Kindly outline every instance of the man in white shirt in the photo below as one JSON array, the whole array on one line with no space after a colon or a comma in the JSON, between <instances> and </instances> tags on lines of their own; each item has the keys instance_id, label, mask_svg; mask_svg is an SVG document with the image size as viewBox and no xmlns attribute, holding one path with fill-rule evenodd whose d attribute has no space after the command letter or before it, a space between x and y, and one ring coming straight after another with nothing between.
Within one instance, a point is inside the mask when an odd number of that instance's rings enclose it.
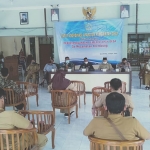
<instances>
[{"instance_id":1,"label":"man in white shirt","mask_svg":"<svg viewBox=\"0 0 150 150\"><path fill-rule=\"evenodd\" d=\"M126 7L124 7L121 13L121 18L128 18L129 16L128 9L127 11Z\"/></svg>"},{"instance_id":2,"label":"man in white shirt","mask_svg":"<svg viewBox=\"0 0 150 150\"><path fill-rule=\"evenodd\" d=\"M58 21L58 15L55 10L53 10L52 19L52 21Z\"/></svg>"}]
</instances>

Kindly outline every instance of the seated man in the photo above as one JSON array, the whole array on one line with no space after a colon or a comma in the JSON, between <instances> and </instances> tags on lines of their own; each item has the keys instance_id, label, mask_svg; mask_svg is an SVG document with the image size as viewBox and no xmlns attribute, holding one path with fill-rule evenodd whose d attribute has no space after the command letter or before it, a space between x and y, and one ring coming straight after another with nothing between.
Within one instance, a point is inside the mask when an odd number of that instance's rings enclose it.
<instances>
[{"instance_id":1,"label":"seated man","mask_svg":"<svg viewBox=\"0 0 150 150\"><path fill-rule=\"evenodd\" d=\"M29 129L33 128L33 125L30 123L31 122L22 116L18 114L14 111L5 111L4 108L5 104L5 100L4 98L6 97L5 92L4 90L0 88L0 121L1 119L0 124L0 129L5 129L3 130L20 128L23 129ZM43 146L45 146L48 140L46 136L41 134L37 134L38 136L38 148L42 149ZM32 141L32 136L31 134L27 137L30 138L31 143ZM27 149L29 147L26 147L26 148ZM27 143L25 144L27 145Z\"/></svg>"},{"instance_id":2,"label":"seated man","mask_svg":"<svg viewBox=\"0 0 150 150\"><path fill-rule=\"evenodd\" d=\"M107 58L105 57L104 56L102 64L99 65L99 69L98 70L106 69L109 70L113 70L113 68L111 64L107 62Z\"/></svg>"},{"instance_id":3,"label":"seated man","mask_svg":"<svg viewBox=\"0 0 150 150\"><path fill-rule=\"evenodd\" d=\"M108 116L107 118L101 117L95 117L84 130L83 134L86 136L92 135L97 138L111 140L120 140L118 141L125 140L135 140L144 139L142 140L150 139L150 134L139 122L135 117L123 117L122 114L126 106L125 105L125 99L123 95L117 92L113 92L106 96L106 103L105 110L109 111L108 112ZM121 138L117 131L116 131L114 127L115 126L121 133L123 138ZM112 126L113 123L114 125L114 126Z\"/></svg>"},{"instance_id":4,"label":"seated man","mask_svg":"<svg viewBox=\"0 0 150 150\"><path fill-rule=\"evenodd\" d=\"M117 68L120 68L122 72L125 72L127 68L128 69L129 69L130 72L131 68L129 61L128 63L126 58L123 58L121 64L120 62L117 66Z\"/></svg>"},{"instance_id":5,"label":"seated man","mask_svg":"<svg viewBox=\"0 0 150 150\"><path fill-rule=\"evenodd\" d=\"M79 69L84 68L88 68L89 71L94 71L95 70L91 63L89 63L87 58L85 56L83 64L82 63Z\"/></svg>"},{"instance_id":6,"label":"seated man","mask_svg":"<svg viewBox=\"0 0 150 150\"><path fill-rule=\"evenodd\" d=\"M103 106L107 105L106 104L106 98L109 93L102 93L99 97L97 101L95 103L92 108L92 112L93 116L95 116L95 112L96 108ZM116 92L120 93L121 91L120 89L122 86L122 81L119 79L115 78L110 81L111 92ZM123 93L121 93L125 98L125 101L126 107L130 108L131 112L132 111L134 107L133 104L132 100L130 95Z\"/></svg>"},{"instance_id":7,"label":"seated man","mask_svg":"<svg viewBox=\"0 0 150 150\"><path fill-rule=\"evenodd\" d=\"M23 97L23 92L16 84L13 80L9 80L7 79L9 75L8 70L7 68L3 68L1 69L0 80L0 88L6 88L13 89L15 93L20 95L21 98L21 94ZM19 104L21 105L17 105L16 107L18 110L22 110L24 106L24 104Z\"/></svg>"},{"instance_id":8,"label":"seated man","mask_svg":"<svg viewBox=\"0 0 150 150\"><path fill-rule=\"evenodd\" d=\"M69 57L65 57L65 61L61 66L60 64L61 68L63 68L65 70L70 69L74 70L74 64L70 62L70 61Z\"/></svg>"},{"instance_id":9,"label":"seated man","mask_svg":"<svg viewBox=\"0 0 150 150\"><path fill-rule=\"evenodd\" d=\"M27 75L25 81L25 82L29 82L29 80L32 76L32 82L35 83L36 83L36 73L38 73L40 69L39 63L38 65L35 61L36 60L32 60L30 65L27 67L26 72L27 70Z\"/></svg>"},{"instance_id":10,"label":"seated man","mask_svg":"<svg viewBox=\"0 0 150 150\"><path fill-rule=\"evenodd\" d=\"M52 69L57 69L56 65L54 64L52 60L50 60L49 63L46 64L43 71L44 71L44 77L42 81L39 85L43 85L45 80L47 80L48 83L48 73L52 71Z\"/></svg>"}]
</instances>

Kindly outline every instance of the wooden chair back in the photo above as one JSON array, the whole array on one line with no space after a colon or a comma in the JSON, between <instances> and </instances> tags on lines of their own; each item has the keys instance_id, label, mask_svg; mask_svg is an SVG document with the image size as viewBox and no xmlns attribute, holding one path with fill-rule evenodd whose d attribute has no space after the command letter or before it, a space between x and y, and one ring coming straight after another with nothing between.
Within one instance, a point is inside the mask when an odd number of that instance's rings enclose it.
<instances>
[{"instance_id":1,"label":"wooden chair back","mask_svg":"<svg viewBox=\"0 0 150 150\"><path fill-rule=\"evenodd\" d=\"M23 91L22 90L22 94L19 94L15 93L13 89L5 88L4 89L5 93L6 91L6 96L5 105L6 107L13 106L13 108L18 105L24 103L25 105L26 102L25 95Z\"/></svg>"},{"instance_id":2,"label":"wooden chair back","mask_svg":"<svg viewBox=\"0 0 150 150\"><path fill-rule=\"evenodd\" d=\"M89 137L90 145L90 150L112 150L110 149L117 150L143 150L143 148L144 140L130 141L120 141L108 140L104 140L97 138L89 136L88 139Z\"/></svg>"},{"instance_id":3,"label":"wooden chair back","mask_svg":"<svg viewBox=\"0 0 150 150\"><path fill-rule=\"evenodd\" d=\"M74 91L68 90L51 90L51 95L52 105L54 113L55 115L55 109L67 109L68 111L68 115L69 115L68 119L68 123L70 123L70 108L74 108L72 107L76 106L76 118L78 118L78 108L77 99L77 95Z\"/></svg>"},{"instance_id":4,"label":"wooden chair back","mask_svg":"<svg viewBox=\"0 0 150 150\"><path fill-rule=\"evenodd\" d=\"M23 129L5 130L0 130L0 149L3 150L38 150L37 146L38 142L38 137L36 131L36 129L34 128L32 129L27 130Z\"/></svg>"},{"instance_id":5,"label":"wooden chair back","mask_svg":"<svg viewBox=\"0 0 150 150\"><path fill-rule=\"evenodd\" d=\"M103 87L98 87L100 86L92 88L92 102L94 106L95 102L99 99L97 98L103 93L111 91L110 90ZM104 116L104 113L105 111L103 107L98 107L100 108L97 108L96 112L96 116Z\"/></svg>"},{"instance_id":6,"label":"wooden chair back","mask_svg":"<svg viewBox=\"0 0 150 150\"><path fill-rule=\"evenodd\" d=\"M21 90L25 92L25 95L27 98L28 101L28 97L35 96L36 96L36 102L38 107L38 85L33 83L25 82L17 81L16 83L20 89L23 89Z\"/></svg>"},{"instance_id":7,"label":"wooden chair back","mask_svg":"<svg viewBox=\"0 0 150 150\"><path fill-rule=\"evenodd\" d=\"M126 82L123 82L122 80L122 84L121 93L126 93ZM108 81L104 83L104 87L107 89L111 89L110 86L110 81Z\"/></svg>"},{"instance_id":8,"label":"wooden chair back","mask_svg":"<svg viewBox=\"0 0 150 150\"><path fill-rule=\"evenodd\" d=\"M33 125L34 128L37 128L37 132L40 134L49 134L47 133L52 132L51 137L52 135L52 148L56 147L55 146L54 142L55 132L54 123L55 119L54 116L54 112L52 111L18 111L20 112L25 116L26 116L27 119L30 120Z\"/></svg>"},{"instance_id":9,"label":"wooden chair back","mask_svg":"<svg viewBox=\"0 0 150 150\"><path fill-rule=\"evenodd\" d=\"M77 95L78 97L79 95L79 109L80 107L80 96L83 95L84 95L84 106L86 103L86 99L85 101L86 96L86 92L84 91L86 91L85 87L85 83L83 81L79 81L73 80L70 82L73 83L76 87L77 85L77 91L75 91Z\"/></svg>"},{"instance_id":10,"label":"wooden chair back","mask_svg":"<svg viewBox=\"0 0 150 150\"><path fill-rule=\"evenodd\" d=\"M22 113L25 117L26 115L26 118L32 122L34 128L37 128L37 132L40 134L46 134L53 130L54 126L54 112L52 111L32 111L28 110L30 111L25 110L27 111L21 110L23 111L18 111Z\"/></svg>"}]
</instances>

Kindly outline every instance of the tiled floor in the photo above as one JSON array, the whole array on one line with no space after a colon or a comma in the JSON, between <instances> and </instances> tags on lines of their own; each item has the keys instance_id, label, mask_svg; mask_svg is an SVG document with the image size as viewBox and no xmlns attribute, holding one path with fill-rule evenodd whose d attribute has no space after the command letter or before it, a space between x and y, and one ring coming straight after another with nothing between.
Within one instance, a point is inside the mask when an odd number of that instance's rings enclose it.
<instances>
[{"instance_id":1,"label":"tiled floor","mask_svg":"<svg viewBox=\"0 0 150 150\"><path fill-rule=\"evenodd\" d=\"M86 104L84 107L84 104L82 100L83 96L81 99L81 107L79 110L79 118L77 119L76 120L75 115L71 117L71 124L68 124L68 120L62 115L64 114L59 113L59 110L56 110L56 122L55 129L56 127L55 144L55 150L89 150L89 143L88 138L83 135L83 131L87 124L91 121L92 117L91 112L92 101L92 97L91 94L87 94L86 100ZM139 85L138 72L133 72L132 77L132 97L135 107L133 114L143 125L149 132L150 130L150 117L149 96L150 92L149 90L139 89ZM35 110L52 110L51 103L50 94L47 90L45 85L45 88L39 88L39 107L36 107L36 104L35 97L30 98L30 109ZM48 150L52 149L51 146L51 134L48 134L47 136L49 140L44 150ZM150 148L150 140L145 142L144 146L144 150L149 150Z\"/></svg>"}]
</instances>

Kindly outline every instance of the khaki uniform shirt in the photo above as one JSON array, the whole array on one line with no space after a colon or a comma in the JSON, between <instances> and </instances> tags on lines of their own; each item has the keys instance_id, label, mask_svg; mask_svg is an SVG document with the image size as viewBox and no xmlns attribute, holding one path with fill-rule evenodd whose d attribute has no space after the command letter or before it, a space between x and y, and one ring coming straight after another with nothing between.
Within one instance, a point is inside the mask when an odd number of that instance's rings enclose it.
<instances>
[{"instance_id":1,"label":"khaki uniform shirt","mask_svg":"<svg viewBox=\"0 0 150 150\"><path fill-rule=\"evenodd\" d=\"M16 127L19 128L23 129L27 129L28 125L29 126L30 123L31 122L22 116L18 114L14 111L4 111L1 107L0 109L0 129L16 129ZM38 136L38 145L39 147L43 147L46 143L47 142L47 138L46 136L41 134L37 134ZM32 141L32 136L30 135L28 135L28 139L29 138L31 139L27 141L33 142ZM11 140L10 138L9 140Z\"/></svg>"},{"instance_id":2,"label":"khaki uniform shirt","mask_svg":"<svg viewBox=\"0 0 150 150\"><path fill-rule=\"evenodd\" d=\"M97 98L99 99L95 102L95 106L97 107L106 106L106 98L108 94L111 94L109 93L103 93ZM134 106L130 95L123 93L119 93L122 94L125 98L125 105L129 107L134 108Z\"/></svg>"},{"instance_id":3,"label":"khaki uniform shirt","mask_svg":"<svg viewBox=\"0 0 150 150\"><path fill-rule=\"evenodd\" d=\"M109 70L113 70L113 69L112 65L108 63L106 64L102 64L104 63L100 64L98 70L105 69Z\"/></svg>"},{"instance_id":4,"label":"khaki uniform shirt","mask_svg":"<svg viewBox=\"0 0 150 150\"><path fill-rule=\"evenodd\" d=\"M133 140L144 139L144 140L150 138L150 134L139 122L136 118L132 117L124 117L119 114L111 114L107 117L110 118L112 121L124 136L126 140ZM110 140L121 140L120 136L117 134L115 130L112 126L107 120L106 118L102 117L95 117L84 130L83 134L86 136L93 135L98 138Z\"/></svg>"},{"instance_id":5,"label":"khaki uniform shirt","mask_svg":"<svg viewBox=\"0 0 150 150\"><path fill-rule=\"evenodd\" d=\"M26 71L35 73L39 71L40 69L40 68L39 64L35 63L36 64L31 64L27 67Z\"/></svg>"}]
</instances>

